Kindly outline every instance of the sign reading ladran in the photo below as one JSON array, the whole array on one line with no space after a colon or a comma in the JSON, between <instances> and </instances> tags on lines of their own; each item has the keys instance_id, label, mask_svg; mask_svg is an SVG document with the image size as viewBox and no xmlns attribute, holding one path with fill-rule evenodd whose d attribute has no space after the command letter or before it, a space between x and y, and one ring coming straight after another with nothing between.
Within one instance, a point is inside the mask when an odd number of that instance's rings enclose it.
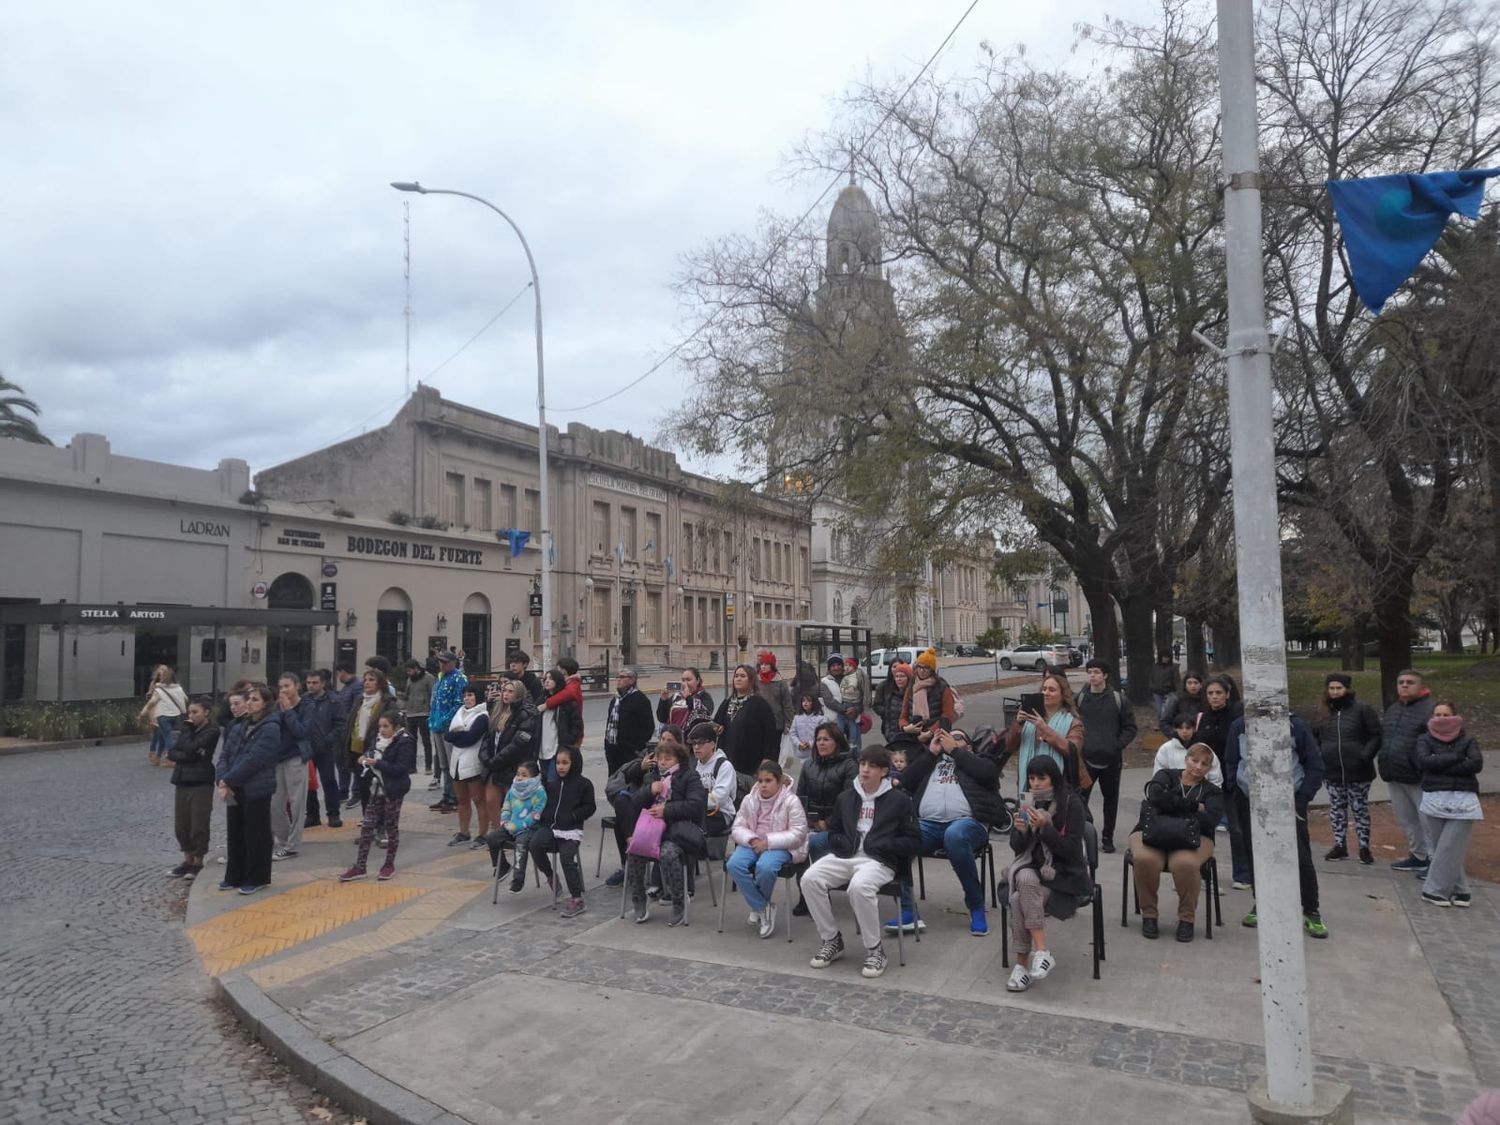
<instances>
[{"instance_id":1,"label":"sign reading ladran","mask_svg":"<svg viewBox=\"0 0 1500 1125\"><path fill-rule=\"evenodd\" d=\"M483 566L483 552L477 549L420 543L377 537L347 535L347 552L352 555L363 555L449 563L472 566Z\"/></svg>"}]
</instances>

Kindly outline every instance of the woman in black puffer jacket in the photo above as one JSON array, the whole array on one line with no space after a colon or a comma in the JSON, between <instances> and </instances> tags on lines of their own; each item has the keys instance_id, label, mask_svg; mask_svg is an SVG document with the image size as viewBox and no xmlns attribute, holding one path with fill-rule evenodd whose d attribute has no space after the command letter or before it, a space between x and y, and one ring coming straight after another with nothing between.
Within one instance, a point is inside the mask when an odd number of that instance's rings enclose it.
<instances>
[{"instance_id":1,"label":"woman in black puffer jacket","mask_svg":"<svg viewBox=\"0 0 1500 1125\"><path fill-rule=\"evenodd\" d=\"M1374 862L1370 847L1371 825L1368 803L1370 784L1376 779L1375 760L1381 745L1381 719L1372 707L1356 700L1349 674L1331 671L1326 678L1325 691L1314 714L1312 728L1322 754L1329 797L1329 817L1334 846L1324 857L1329 861L1347 859L1346 837L1349 818L1353 819L1361 864L1369 865Z\"/></svg>"},{"instance_id":2,"label":"woman in black puffer jacket","mask_svg":"<svg viewBox=\"0 0 1500 1125\"><path fill-rule=\"evenodd\" d=\"M215 775L214 754L219 739L220 729L210 722L210 701L196 697L188 704L184 723L177 728L175 742L166 754L174 766L170 781L175 788L175 833L184 861L169 872L170 876L191 880L201 871L209 844Z\"/></svg>"}]
</instances>

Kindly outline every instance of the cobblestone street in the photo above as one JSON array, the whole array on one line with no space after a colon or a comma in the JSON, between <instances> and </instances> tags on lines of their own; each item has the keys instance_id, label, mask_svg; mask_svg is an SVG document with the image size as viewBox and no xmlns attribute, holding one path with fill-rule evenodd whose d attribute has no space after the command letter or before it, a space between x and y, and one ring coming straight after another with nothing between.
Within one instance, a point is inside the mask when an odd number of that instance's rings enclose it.
<instances>
[{"instance_id":1,"label":"cobblestone street","mask_svg":"<svg viewBox=\"0 0 1500 1125\"><path fill-rule=\"evenodd\" d=\"M169 771L147 766L144 745L7 756L0 766L0 981L0 1122L162 1122L289 1123L350 1120L335 1108L328 1117L308 1113L325 1103L248 1037L214 1000L181 927L187 886L164 875L179 857L172 835Z\"/></svg>"}]
</instances>

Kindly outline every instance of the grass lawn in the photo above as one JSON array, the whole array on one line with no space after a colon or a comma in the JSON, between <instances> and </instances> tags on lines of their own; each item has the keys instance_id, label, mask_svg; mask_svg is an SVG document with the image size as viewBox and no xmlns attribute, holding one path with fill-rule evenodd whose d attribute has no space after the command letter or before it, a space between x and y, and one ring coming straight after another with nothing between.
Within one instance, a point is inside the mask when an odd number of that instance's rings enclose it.
<instances>
[{"instance_id":1,"label":"grass lawn","mask_svg":"<svg viewBox=\"0 0 1500 1125\"><path fill-rule=\"evenodd\" d=\"M1465 726L1484 744L1500 747L1500 658L1464 654L1416 653L1412 664L1423 676L1435 699L1452 700L1465 720ZM1293 658L1287 661L1291 707L1299 714L1309 717L1322 692L1327 672L1340 670L1337 658ZM1379 660L1368 659L1366 671L1352 673L1356 697L1382 711Z\"/></svg>"}]
</instances>

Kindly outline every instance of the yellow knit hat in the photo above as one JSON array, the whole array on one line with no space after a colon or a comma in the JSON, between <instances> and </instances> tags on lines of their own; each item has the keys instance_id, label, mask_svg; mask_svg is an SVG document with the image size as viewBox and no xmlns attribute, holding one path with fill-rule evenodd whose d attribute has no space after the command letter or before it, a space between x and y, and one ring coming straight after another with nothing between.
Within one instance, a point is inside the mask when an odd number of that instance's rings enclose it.
<instances>
[{"instance_id":1,"label":"yellow knit hat","mask_svg":"<svg viewBox=\"0 0 1500 1125\"><path fill-rule=\"evenodd\" d=\"M915 662L918 665L923 665L936 671L938 664L937 654L935 648L928 648L917 656Z\"/></svg>"}]
</instances>

